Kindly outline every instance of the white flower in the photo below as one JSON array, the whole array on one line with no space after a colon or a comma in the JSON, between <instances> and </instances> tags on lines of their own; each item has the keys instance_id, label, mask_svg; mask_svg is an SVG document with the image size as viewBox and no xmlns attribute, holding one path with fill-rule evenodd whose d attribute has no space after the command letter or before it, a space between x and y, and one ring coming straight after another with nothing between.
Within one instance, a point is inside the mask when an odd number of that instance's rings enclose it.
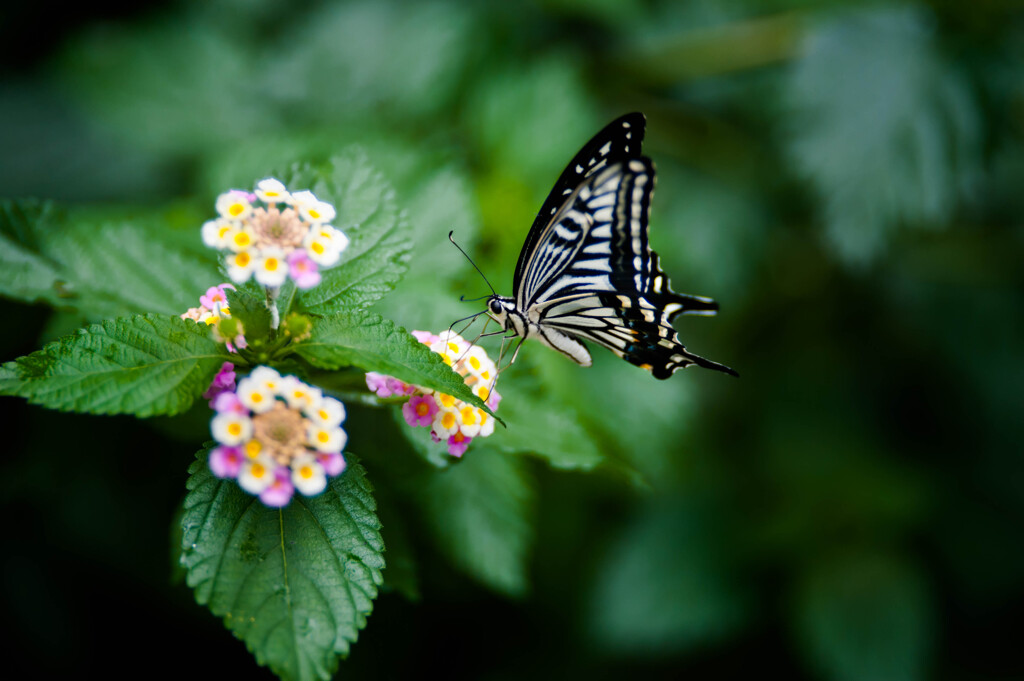
<instances>
[{"instance_id":1,"label":"white flower","mask_svg":"<svg viewBox=\"0 0 1024 681\"><path fill-rule=\"evenodd\" d=\"M266 412L273 408L276 401L274 392L265 385L251 377L247 377L239 381L236 393L241 403L253 412L258 414Z\"/></svg>"},{"instance_id":2,"label":"white flower","mask_svg":"<svg viewBox=\"0 0 1024 681\"><path fill-rule=\"evenodd\" d=\"M281 394L279 391L284 380L276 370L270 367L264 366L258 366L251 372L249 377L243 380L251 380L273 393L277 394Z\"/></svg>"},{"instance_id":3,"label":"white flower","mask_svg":"<svg viewBox=\"0 0 1024 681\"><path fill-rule=\"evenodd\" d=\"M236 446L250 439L253 431L253 425L248 416L232 412L224 412L216 415L211 422L211 431L215 439L222 444L230 446Z\"/></svg>"},{"instance_id":4,"label":"white flower","mask_svg":"<svg viewBox=\"0 0 1024 681\"><path fill-rule=\"evenodd\" d=\"M269 456L261 454L254 459L244 461L238 474L238 484L244 490L252 494L259 494L271 485L275 480L276 465Z\"/></svg>"},{"instance_id":5,"label":"white flower","mask_svg":"<svg viewBox=\"0 0 1024 681\"><path fill-rule=\"evenodd\" d=\"M319 494L326 488L327 478L323 468L313 455L304 455L295 458L291 464L292 473L291 478L294 486L302 495L311 496Z\"/></svg>"},{"instance_id":6,"label":"white flower","mask_svg":"<svg viewBox=\"0 0 1024 681\"><path fill-rule=\"evenodd\" d=\"M472 390L482 401L486 403L490 395L491 389L491 383L480 383L472 388Z\"/></svg>"},{"instance_id":7,"label":"white flower","mask_svg":"<svg viewBox=\"0 0 1024 681\"><path fill-rule=\"evenodd\" d=\"M236 191L229 191L219 196L216 202L216 210L222 217L231 220L242 220L249 216L252 210L252 206L247 196L244 192Z\"/></svg>"},{"instance_id":8,"label":"white flower","mask_svg":"<svg viewBox=\"0 0 1024 681\"><path fill-rule=\"evenodd\" d=\"M301 204L298 208L300 216L305 220L313 224L320 224L329 222L337 216L334 207L330 203L321 201L314 202Z\"/></svg>"},{"instance_id":9,"label":"white flower","mask_svg":"<svg viewBox=\"0 0 1024 681\"><path fill-rule=\"evenodd\" d=\"M488 357L486 351L480 346L474 345L470 347L463 360L462 365L472 375L485 382L489 382L496 375L496 368L493 361Z\"/></svg>"},{"instance_id":10,"label":"white flower","mask_svg":"<svg viewBox=\"0 0 1024 681\"><path fill-rule=\"evenodd\" d=\"M485 437L489 436L493 433L495 425L495 421L491 416L481 409L477 409L477 414L480 424L480 429L478 435L481 437Z\"/></svg>"},{"instance_id":11,"label":"white flower","mask_svg":"<svg viewBox=\"0 0 1024 681\"><path fill-rule=\"evenodd\" d=\"M253 244L253 235L251 230L246 227L240 227L230 226L224 231L223 238L225 247L234 252L237 253L249 250Z\"/></svg>"},{"instance_id":12,"label":"white flower","mask_svg":"<svg viewBox=\"0 0 1024 681\"><path fill-rule=\"evenodd\" d=\"M290 203L298 210L302 205L317 202L318 200L312 191L306 190L291 193L291 199Z\"/></svg>"},{"instance_id":13,"label":"white flower","mask_svg":"<svg viewBox=\"0 0 1024 681\"><path fill-rule=\"evenodd\" d=\"M322 428L333 428L339 426L344 420L346 415L344 407L342 403L334 398L324 397L316 408L306 411L310 421Z\"/></svg>"},{"instance_id":14,"label":"white flower","mask_svg":"<svg viewBox=\"0 0 1024 681\"><path fill-rule=\"evenodd\" d=\"M465 437L475 437L481 432L481 424L477 413L478 409L469 405L464 405L459 410L459 415L461 424L459 429Z\"/></svg>"},{"instance_id":15,"label":"white flower","mask_svg":"<svg viewBox=\"0 0 1024 681\"><path fill-rule=\"evenodd\" d=\"M447 364L451 365L458 360L467 352L469 345L459 334L450 331L446 331L439 334L439 339L430 346L431 350L436 353L441 354Z\"/></svg>"},{"instance_id":16,"label":"white flower","mask_svg":"<svg viewBox=\"0 0 1024 681\"><path fill-rule=\"evenodd\" d=\"M204 244L211 248L220 249L227 248L227 244L223 238L232 225L227 221L223 219L216 219L205 222L201 229L201 234Z\"/></svg>"},{"instance_id":17,"label":"white flower","mask_svg":"<svg viewBox=\"0 0 1024 681\"><path fill-rule=\"evenodd\" d=\"M318 389L308 385L293 376L286 376L281 382L278 394L284 398L290 408L301 410L307 414L318 405L322 397L322 392Z\"/></svg>"},{"instance_id":18,"label":"white flower","mask_svg":"<svg viewBox=\"0 0 1024 681\"><path fill-rule=\"evenodd\" d=\"M226 260L227 274L232 281L238 284L244 283L251 277L256 263L250 252L245 251L228 256Z\"/></svg>"},{"instance_id":19,"label":"white flower","mask_svg":"<svg viewBox=\"0 0 1024 681\"><path fill-rule=\"evenodd\" d=\"M340 258L341 249L338 248L334 239L311 232L312 238L308 239L306 246L306 251L310 259L319 266L324 267L330 267L337 263ZM347 247L347 238L345 244Z\"/></svg>"},{"instance_id":20,"label":"white flower","mask_svg":"<svg viewBox=\"0 0 1024 681\"><path fill-rule=\"evenodd\" d=\"M320 200L310 191L305 191L297 192L292 195L292 203L302 219L312 224L317 225L330 222L336 216L336 212L332 204Z\"/></svg>"},{"instance_id":21,"label":"white flower","mask_svg":"<svg viewBox=\"0 0 1024 681\"><path fill-rule=\"evenodd\" d=\"M258 183L255 190L257 198L267 204L274 204L282 202L288 202L290 197L284 184L274 178L266 178Z\"/></svg>"},{"instance_id":22,"label":"white flower","mask_svg":"<svg viewBox=\"0 0 1024 681\"><path fill-rule=\"evenodd\" d=\"M432 424L432 430L440 439L446 439L460 429L459 412L455 407L444 407L442 406L437 413Z\"/></svg>"},{"instance_id":23,"label":"white flower","mask_svg":"<svg viewBox=\"0 0 1024 681\"><path fill-rule=\"evenodd\" d=\"M284 252L277 248L272 248L261 251L254 265L254 277L259 284L269 287L279 287L284 283L288 276L289 271Z\"/></svg>"},{"instance_id":24,"label":"white flower","mask_svg":"<svg viewBox=\"0 0 1024 681\"><path fill-rule=\"evenodd\" d=\"M318 451L325 452L340 452L344 447L347 441L347 436L344 430L340 427L326 428L314 424L310 424L307 430L307 440L310 446Z\"/></svg>"}]
</instances>

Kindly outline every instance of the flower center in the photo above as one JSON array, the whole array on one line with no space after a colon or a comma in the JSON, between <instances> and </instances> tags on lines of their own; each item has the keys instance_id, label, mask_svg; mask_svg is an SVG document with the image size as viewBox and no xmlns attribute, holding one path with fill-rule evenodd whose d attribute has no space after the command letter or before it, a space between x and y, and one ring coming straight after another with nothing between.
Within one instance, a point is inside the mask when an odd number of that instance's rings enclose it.
<instances>
[{"instance_id":1,"label":"flower center","mask_svg":"<svg viewBox=\"0 0 1024 681\"><path fill-rule=\"evenodd\" d=\"M263 208L255 208L250 222L253 233L253 243L258 248L263 248L275 246L287 251L301 246L303 239L308 231L308 226L303 224L295 210L290 207L281 212L277 207Z\"/></svg>"},{"instance_id":2,"label":"flower center","mask_svg":"<svg viewBox=\"0 0 1024 681\"><path fill-rule=\"evenodd\" d=\"M305 421L299 412L288 408L283 402L277 401L273 408L264 413L253 416L253 428L254 438L260 441L272 457L279 463L287 465L292 458L305 452L304 446L306 426Z\"/></svg>"}]
</instances>

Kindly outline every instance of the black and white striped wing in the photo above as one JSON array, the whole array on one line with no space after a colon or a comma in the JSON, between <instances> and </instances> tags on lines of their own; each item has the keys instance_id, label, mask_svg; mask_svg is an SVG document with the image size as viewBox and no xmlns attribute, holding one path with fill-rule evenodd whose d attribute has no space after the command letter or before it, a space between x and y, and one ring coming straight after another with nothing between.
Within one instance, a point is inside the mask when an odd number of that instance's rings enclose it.
<instances>
[{"instance_id":1,"label":"black and white striped wing","mask_svg":"<svg viewBox=\"0 0 1024 681\"><path fill-rule=\"evenodd\" d=\"M518 301L520 292L519 288L532 253L555 216L564 206L568 199L587 178L616 162L640 156L646 122L644 115L638 111L622 116L609 124L588 141L564 169L543 203L527 236L515 269L513 295Z\"/></svg>"},{"instance_id":2,"label":"black and white striped wing","mask_svg":"<svg viewBox=\"0 0 1024 681\"><path fill-rule=\"evenodd\" d=\"M517 268L516 306L548 334L556 332L598 343L629 362L652 371L657 378L666 378L678 369L694 364L734 373L730 369L687 352L671 326L671 320L680 313L712 315L718 307L711 299L674 293L648 242L648 216L655 180L653 164L645 157L632 157L605 163L567 194L563 202L541 229L530 230L534 238L521 255L521 270Z\"/></svg>"}]
</instances>

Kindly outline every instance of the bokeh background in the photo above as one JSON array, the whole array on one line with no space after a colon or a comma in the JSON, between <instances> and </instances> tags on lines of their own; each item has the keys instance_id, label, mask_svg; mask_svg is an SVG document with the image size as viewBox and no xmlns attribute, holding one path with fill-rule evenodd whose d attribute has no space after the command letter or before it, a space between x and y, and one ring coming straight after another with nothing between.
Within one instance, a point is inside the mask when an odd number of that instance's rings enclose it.
<instances>
[{"instance_id":1,"label":"bokeh background","mask_svg":"<svg viewBox=\"0 0 1024 681\"><path fill-rule=\"evenodd\" d=\"M648 116L646 151L658 165L650 238L677 290L716 297L720 316L677 321L689 349L738 369L741 379L691 369L662 383L602 351L586 371L534 343L506 378L539 381L569 401L615 467L589 476L532 462L528 577L495 591L465 576L422 542L418 602L384 593L339 678L410 678L430 671L454 679L567 678L748 678L753 674L842 681L1024 678L1020 630L1024 607L1024 326L1024 14L1015 1L927 2L540 0L526 3L191 1L116 4L8 3L0 27L0 196L55 199L88 219L199 227L225 188L246 186L293 161L319 161L356 142L392 180L418 240L409 278L379 308L403 326L438 330L471 310L456 298L488 293L483 283L445 238L450 228L504 293L527 228L554 179L582 143L615 116L638 109ZM5 533L1 562L8 667L45 675L100 672L117 677L153 669L205 677L221 672L270 677L174 577L170 529L202 424L54 414L4 398L6 440L0 467ZM25 354L86 320L13 301L1 301L0 360ZM356 409L353 440L371 441L391 418Z\"/></svg>"}]
</instances>

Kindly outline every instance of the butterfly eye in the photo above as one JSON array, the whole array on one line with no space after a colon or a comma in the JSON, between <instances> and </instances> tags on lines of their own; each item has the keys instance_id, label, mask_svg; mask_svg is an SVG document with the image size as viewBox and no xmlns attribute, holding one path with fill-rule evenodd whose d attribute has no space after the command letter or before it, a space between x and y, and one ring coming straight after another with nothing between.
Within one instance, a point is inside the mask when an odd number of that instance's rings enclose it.
<instances>
[{"instance_id":1,"label":"butterfly eye","mask_svg":"<svg viewBox=\"0 0 1024 681\"><path fill-rule=\"evenodd\" d=\"M492 313L497 314L501 314L502 310L502 307L499 301L495 300L491 300L489 303L489 307Z\"/></svg>"}]
</instances>

